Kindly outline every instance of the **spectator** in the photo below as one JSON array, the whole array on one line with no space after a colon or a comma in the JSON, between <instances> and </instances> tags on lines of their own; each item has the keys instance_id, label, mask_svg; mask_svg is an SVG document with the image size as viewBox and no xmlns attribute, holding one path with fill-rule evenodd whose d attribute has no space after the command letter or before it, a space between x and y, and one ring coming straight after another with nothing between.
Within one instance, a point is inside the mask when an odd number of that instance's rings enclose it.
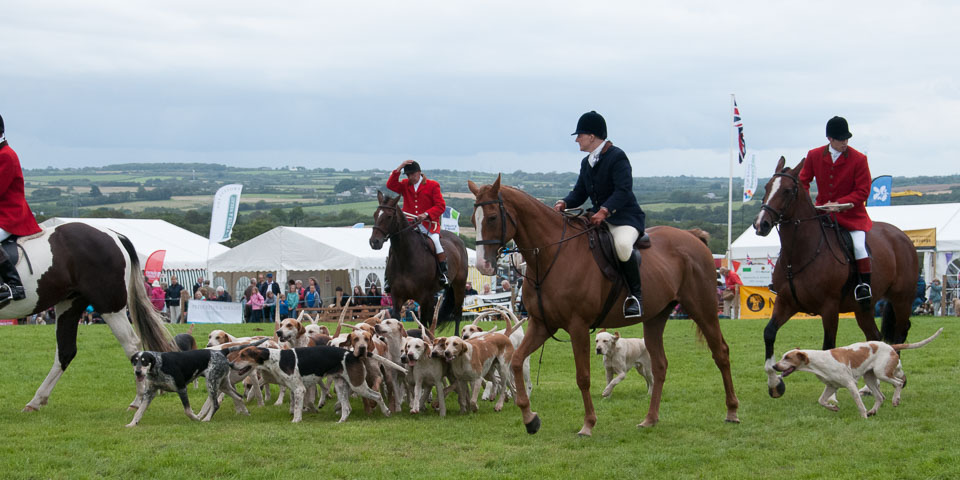
<instances>
[{"instance_id":1,"label":"spectator","mask_svg":"<svg viewBox=\"0 0 960 480\"><path fill-rule=\"evenodd\" d=\"M358 285L354 287L352 296L351 300L353 305L364 305L366 304L365 300L365 296L361 286Z\"/></svg>"},{"instance_id":2,"label":"spectator","mask_svg":"<svg viewBox=\"0 0 960 480\"><path fill-rule=\"evenodd\" d=\"M381 307L390 311L390 318L395 318L395 313L393 307L392 295L387 294L381 296L380 305Z\"/></svg>"},{"instance_id":3,"label":"spectator","mask_svg":"<svg viewBox=\"0 0 960 480\"><path fill-rule=\"evenodd\" d=\"M288 317L296 318L297 314L297 310L299 303L299 294L295 282L289 286L289 291L286 295L286 301L288 312Z\"/></svg>"},{"instance_id":4,"label":"spectator","mask_svg":"<svg viewBox=\"0 0 960 480\"><path fill-rule=\"evenodd\" d=\"M165 293L160 284L159 280L154 280L151 286L150 295L151 302L153 305L156 311L160 312L163 310L165 303Z\"/></svg>"},{"instance_id":5,"label":"spectator","mask_svg":"<svg viewBox=\"0 0 960 480\"><path fill-rule=\"evenodd\" d=\"M488 283L483 285L483 295L489 295L492 293L491 290L491 284Z\"/></svg>"},{"instance_id":6,"label":"spectator","mask_svg":"<svg viewBox=\"0 0 960 480\"><path fill-rule=\"evenodd\" d=\"M937 316L941 316L941 309L942 287L938 279L933 279L928 289L930 290L929 301L932 303L934 315Z\"/></svg>"},{"instance_id":7,"label":"spectator","mask_svg":"<svg viewBox=\"0 0 960 480\"><path fill-rule=\"evenodd\" d=\"M181 311L182 311L180 299L181 295L179 294L184 290L183 286L179 284L176 276L172 275L170 279L170 284L165 291L165 299L171 322L174 323L181 323Z\"/></svg>"},{"instance_id":8,"label":"spectator","mask_svg":"<svg viewBox=\"0 0 960 480\"><path fill-rule=\"evenodd\" d=\"M510 292L511 290L511 286L508 280L504 279L501 283L501 288L503 292Z\"/></svg>"},{"instance_id":9,"label":"spectator","mask_svg":"<svg viewBox=\"0 0 960 480\"><path fill-rule=\"evenodd\" d=\"M216 291L211 285L211 280L204 280L203 285L201 289L203 291L203 295L205 299L210 300L214 299L216 296Z\"/></svg>"},{"instance_id":10,"label":"spectator","mask_svg":"<svg viewBox=\"0 0 960 480\"><path fill-rule=\"evenodd\" d=\"M722 295L724 303L724 314L729 318L739 318L739 287L743 285L742 281L736 273L724 267L720 268L720 274L724 276L725 289Z\"/></svg>"},{"instance_id":11,"label":"spectator","mask_svg":"<svg viewBox=\"0 0 960 480\"><path fill-rule=\"evenodd\" d=\"M276 307L277 303L277 298L274 294L273 290L269 286L266 290L267 294L264 300L264 304L263 313L265 322L269 322L273 320L275 316L274 311Z\"/></svg>"},{"instance_id":12,"label":"spectator","mask_svg":"<svg viewBox=\"0 0 960 480\"><path fill-rule=\"evenodd\" d=\"M261 323L263 320L262 315L262 311L264 303L264 299L257 288L250 288L246 304L250 304L252 313L250 322L254 323Z\"/></svg>"},{"instance_id":13,"label":"spectator","mask_svg":"<svg viewBox=\"0 0 960 480\"><path fill-rule=\"evenodd\" d=\"M281 293L281 289L279 285L274 281L274 277L273 273L267 273L265 282L261 285L259 289L261 294L266 298L266 291L273 291L275 297Z\"/></svg>"},{"instance_id":14,"label":"spectator","mask_svg":"<svg viewBox=\"0 0 960 480\"><path fill-rule=\"evenodd\" d=\"M408 299L403 308L403 321L413 322L417 321L413 318L415 313L418 319L419 319L420 312L418 303L412 299Z\"/></svg>"},{"instance_id":15,"label":"spectator","mask_svg":"<svg viewBox=\"0 0 960 480\"><path fill-rule=\"evenodd\" d=\"M322 299L320 298L320 294L316 289L316 285L311 283L308 288L309 288L305 295L304 304L306 308L319 308L323 306Z\"/></svg>"},{"instance_id":16,"label":"spectator","mask_svg":"<svg viewBox=\"0 0 960 480\"><path fill-rule=\"evenodd\" d=\"M376 284L374 282L370 287L367 293L367 299L366 304L372 306L381 306L381 294Z\"/></svg>"},{"instance_id":17,"label":"spectator","mask_svg":"<svg viewBox=\"0 0 960 480\"><path fill-rule=\"evenodd\" d=\"M215 300L222 302L232 302L232 298L228 292L226 292L224 286L218 286L216 290L216 295Z\"/></svg>"},{"instance_id":18,"label":"spectator","mask_svg":"<svg viewBox=\"0 0 960 480\"><path fill-rule=\"evenodd\" d=\"M289 317L289 310L286 301L286 292L280 294L278 303L279 311L279 315L281 320L285 319Z\"/></svg>"},{"instance_id":19,"label":"spectator","mask_svg":"<svg viewBox=\"0 0 960 480\"><path fill-rule=\"evenodd\" d=\"M336 300L337 294L340 294L341 299L339 305L341 307L346 306L350 301L350 295L344 293L341 286L336 286L335 291L334 304L336 304Z\"/></svg>"},{"instance_id":20,"label":"spectator","mask_svg":"<svg viewBox=\"0 0 960 480\"><path fill-rule=\"evenodd\" d=\"M306 290L303 284L302 280L296 280L295 283L297 290L298 296L299 308L305 307L305 298Z\"/></svg>"},{"instance_id":21,"label":"spectator","mask_svg":"<svg viewBox=\"0 0 960 480\"><path fill-rule=\"evenodd\" d=\"M196 282L193 286L192 289L192 293L195 294L199 289L203 287L203 278L202 276L198 278Z\"/></svg>"},{"instance_id":22,"label":"spectator","mask_svg":"<svg viewBox=\"0 0 960 480\"><path fill-rule=\"evenodd\" d=\"M263 273L259 273L257 279L256 286L261 295L265 297L266 286L267 282Z\"/></svg>"},{"instance_id":23,"label":"spectator","mask_svg":"<svg viewBox=\"0 0 960 480\"><path fill-rule=\"evenodd\" d=\"M912 310L916 311L917 307L926 301L926 291L927 287L922 272L918 279L917 283L916 296L912 305Z\"/></svg>"},{"instance_id":24,"label":"spectator","mask_svg":"<svg viewBox=\"0 0 960 480\"><path fill-rule=\"evenodd\" d=\"M470 295L477 295L479 294L477 290L473 288L472 284L473 283L468 281L466 284L465 295L469 296Z\"/></svg>"}]
</instances>

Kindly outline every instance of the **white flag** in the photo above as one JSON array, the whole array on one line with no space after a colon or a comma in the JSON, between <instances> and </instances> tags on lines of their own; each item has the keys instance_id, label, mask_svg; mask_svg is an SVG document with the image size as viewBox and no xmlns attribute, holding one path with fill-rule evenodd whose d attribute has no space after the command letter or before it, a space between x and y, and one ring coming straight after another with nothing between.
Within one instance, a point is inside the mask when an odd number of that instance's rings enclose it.
<instances>
[{"instance_id":1,"label":"white flag","mask_svg":"<svg viewBox=\"0 0 960 480\"><path fill-rule=\"evenodd\" d=\"M751 200L755 194L758 183L755 161L755 155L753 155L749 164L745 165L744 169L743 186L743 202L747 202Z\"/></svg>"},{"instance_id":2,"label":"white flag","mask_svg":"<svg viewBox=\"0 0 960 480\"><path fill-rule=\"evenodd\" d=\"M221 187L216 193L214 199L209 237L210 243L218 243L226 241L231 238L232 229L236 221L242 188L242 184L232 184Z\"/></svg>"}]
</instances>

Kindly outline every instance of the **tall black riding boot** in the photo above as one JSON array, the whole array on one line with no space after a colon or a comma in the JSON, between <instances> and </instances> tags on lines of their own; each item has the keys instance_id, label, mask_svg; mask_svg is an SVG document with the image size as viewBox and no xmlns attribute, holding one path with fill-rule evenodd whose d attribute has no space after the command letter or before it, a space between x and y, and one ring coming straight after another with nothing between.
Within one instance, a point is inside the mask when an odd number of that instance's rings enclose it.
<instances>
[{"instance_id":1,"label":"tall black riding boot","mask_svg":"<svg viewBox=\"0 0 960 480\"><path fill-rule=\"evenodd\" d=\"M862 308L869 309L872 298L872 293L870 285L871 279L871 259L869 258L860 259L856 261L860 282L854 289L855 298Z\"/></svg>"},{"instance_id":2,"label":"tall black riding boot","mask_svg":"<svg viewBox=\"0 0 960 480\"><path fill-rule=\"evenodd\" d=\"M447 275L447 269L446 256L445 252L441 252L436 255L438 262L440 277L440 282L444 288L449 285Z\"/></svg>"},{"instance_id":3,"label":"tall black riding boot","mask_svg":"<svg viewBox=\"0 0 960 480\"><path fill-rule=\"evenodd\" d=\"M15 300L20 300L26 297L24 288L22 285L19 275L14 266L11 262L4 249L0 246L0 301Z\"/></svg>"},{"instance_id":4,"label":"tall black riding boot","mask_svg":"<svg viewBox=\"0 0 960 480\"><path fill-rule=\"evenodd\" d=\"M621 268L627 281L630 295L626 299L623 305L623 313L624 317L629 318L641 317L642 313L641 279L640 270L640 255L634 250L628 260L620 263Z\"/></svg>"}]
</instances>

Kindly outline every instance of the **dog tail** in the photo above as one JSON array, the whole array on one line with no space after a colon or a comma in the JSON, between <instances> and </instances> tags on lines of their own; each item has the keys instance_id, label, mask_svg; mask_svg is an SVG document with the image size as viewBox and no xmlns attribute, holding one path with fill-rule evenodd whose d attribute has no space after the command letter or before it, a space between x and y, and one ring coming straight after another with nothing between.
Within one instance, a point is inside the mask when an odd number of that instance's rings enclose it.
<instances>
[{"instance_id":1,"label":"dog tail","mask_svg":"<svg viewBox=\"0 0 960 480\"><path fill-rule=\"evenodd\" d=\"M372 354L372 358L376 359L378 361L385 366L403 373L405 374L409 373L408 370L401 366L388 359L377 354Z\"/></svg>"},{"instance_id":2,"label":"dog tail","mask_svg":"<svg viewBox=\"0 0 960 480\"><path fill-rule=\"evenodd\" d=\"M143 273L140 268L137 253L131 241L123 235L116 234L128 255L130 263L130 273L127 279L127 306L132 321L140 335L145 350L164 352L170 352L178 350L172 339L171 333L164 327L162 318L154 308L146 292Z\"/></svg>"},{"instance_id":3,"label":"dog tail","mask_svg":"<svg viewBox=\"0 0 960 480\"><path fill-rule=\"evenodd\" d=\"M938 331L928 338L916 343L908 344L895 344L890 346L895 350L899 352L900 350L921 348L932 341L939 336L943 330L942 326Z\"/></svg>"}]
</instances>

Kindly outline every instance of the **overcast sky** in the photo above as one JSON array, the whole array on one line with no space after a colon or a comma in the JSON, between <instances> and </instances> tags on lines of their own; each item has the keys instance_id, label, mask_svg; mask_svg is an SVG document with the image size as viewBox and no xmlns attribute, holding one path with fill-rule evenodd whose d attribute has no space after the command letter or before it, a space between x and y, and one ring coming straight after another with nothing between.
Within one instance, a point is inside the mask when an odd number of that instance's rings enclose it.
<instances>
[{"instance_id":1,"label":"overcast sky","mask_svg":"<svg viewBox=\"0 0 960 480\"><path fill-rule=\"evenodd\" d=\"M755 155L761 178L771 173L781 154L793 165L811 148L825 144L824 124L833 114L847 117L853 135L850 145L869 155L872 175L936 175L960 173L959 1L748 1L726 2L576 1L350 1L256 2L250 1L0 0L0 114L5 119L8 139L26 168L102 165L123 162L210 162L241 166L281 166L394 169L405 158L418 159L424 167L491 171L576 171L582 156L570 135L581 113L595 109L607 118L610 139L630 155L635 176L668 175L727 176L730 144L730 94L735 92L744 121L748 156Z\"/></svg>"}]
</instances>

